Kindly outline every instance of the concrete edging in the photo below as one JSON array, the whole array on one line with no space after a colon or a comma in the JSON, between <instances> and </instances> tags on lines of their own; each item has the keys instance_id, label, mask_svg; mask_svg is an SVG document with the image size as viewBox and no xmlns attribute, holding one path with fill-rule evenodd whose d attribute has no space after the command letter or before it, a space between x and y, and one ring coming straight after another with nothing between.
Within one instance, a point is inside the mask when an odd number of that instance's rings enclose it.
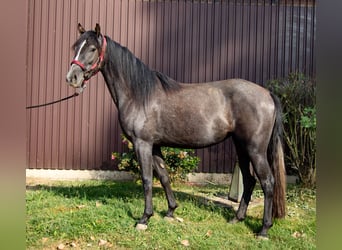
<instances>
[{"instance_id":1,"label":"concrete edging","mask_svg":"<svg viewBox=\"0 0 342 250\"><path fill-rule=\"evenodd\" d=\"M44 179L51 180L116 180L127 181L134 180L134 176L128 172L122 171L115 171L93 170L58 170L36 169L26 169L26 178Z\"/></svg>"},{"instance_id":2,"label":"concrete edging","mask_svg":"<svg viewBox=\"0 0 342 250\"><path fill-rule=\"evenodd\" d=\"M50 180L105 180L128 181L133 181L136 177L132 174L128 172L122 171L98 170L57 170L35 169L26 169L26 178L30 178ZM231 182L232 174L202 173L192 173L188 175L188 182L192 183L205 184L218 184L229 185ZM287 176L287 183L296 183L297 177L295 176Z\"/></svg>"}]
</instances>

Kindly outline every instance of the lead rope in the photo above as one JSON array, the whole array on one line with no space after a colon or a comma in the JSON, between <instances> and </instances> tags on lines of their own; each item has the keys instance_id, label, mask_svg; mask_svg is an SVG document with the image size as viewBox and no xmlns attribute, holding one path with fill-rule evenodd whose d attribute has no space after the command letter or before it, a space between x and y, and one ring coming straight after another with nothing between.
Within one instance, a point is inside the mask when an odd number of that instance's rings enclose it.
<instances>
[{"instance_id":1,"label":"lead rope","mask_svg":"<svg viewBox=\"0 0 342 250\"><path fill-rule=\"evenodd\" d=\"M48 103L36 105L26 107L26 109L31 109L41 107L50 105L60 102L64 101L77 96L80 94L76 92L74 94L66 97L59 100L53 101Z\"/></svg>"}]
</instances>

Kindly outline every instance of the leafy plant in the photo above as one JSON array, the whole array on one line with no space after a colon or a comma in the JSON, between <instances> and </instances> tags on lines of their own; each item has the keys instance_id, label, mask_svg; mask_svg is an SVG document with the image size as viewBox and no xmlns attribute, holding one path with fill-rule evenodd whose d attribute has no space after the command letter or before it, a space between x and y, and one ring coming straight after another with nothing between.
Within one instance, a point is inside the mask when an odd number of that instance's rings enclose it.
<instances>
[{"instance_id":1,"label":"leafy plant","mask_svg":"<svg viewBox=\"0 0 342 250\"><path fill-rule=\"evenodd\" d=\"M185 180L187 174L191 172L198 167L200 159L196 156L194 154L195 151L191 149L185 149L177 148L163 147L161 149L166 165L166 167L170 175L171 181L178 180ZM123 153L115 152L112 153L112 159L118 161L118 169L123 170L130 171L137 174L140 173L140 166L135 153L133 145L123 134L122 136L122 142L127 145L128 151Z\"/></svg>"},{"instance_id":2,"label":"leafy plant","mask_svg":"<svg viewBox=\"0 0 342 250\"><path fill-rule=\"evenodd\" d=\"M268 83L268 88L280 98L283 108L285 159L288 171L294 170L298 175L302 183L307 186L314 186L316 181L316 102L315 98L316 92L316 86L314 81L299 73L291 73L286 79L278 80L274 80Z\"/></svg>"}]
</instances>

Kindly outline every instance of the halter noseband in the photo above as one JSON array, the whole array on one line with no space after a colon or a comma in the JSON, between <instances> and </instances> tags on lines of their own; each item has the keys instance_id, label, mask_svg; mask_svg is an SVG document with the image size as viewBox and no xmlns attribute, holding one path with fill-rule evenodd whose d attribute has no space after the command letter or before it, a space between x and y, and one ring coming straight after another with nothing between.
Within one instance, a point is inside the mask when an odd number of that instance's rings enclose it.
<instances>
[{"instance_id":1,"label":"halter noseband","mask_svg":"<svg viewBox=\"0 0 342 250\"><path fill-rule=\"evenodd\" d=\"M79 66L84 72L84 82L88 81L90 78L98 73L102 65L101 65L104 59L105 49L106 51L107 42L105 36L102 36L103 40L102 49L100 55L97 60L91 67L89 70L87 70L84 64L77 60L72 60L71 65L75 64Z\"/></svg>"}]
</instances>

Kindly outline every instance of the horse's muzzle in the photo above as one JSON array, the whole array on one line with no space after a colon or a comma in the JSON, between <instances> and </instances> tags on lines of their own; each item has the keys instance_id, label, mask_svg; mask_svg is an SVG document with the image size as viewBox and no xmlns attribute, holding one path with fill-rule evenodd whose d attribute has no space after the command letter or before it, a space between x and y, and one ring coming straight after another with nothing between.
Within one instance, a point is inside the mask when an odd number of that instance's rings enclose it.
<instances>
[{"instance_id":1,"label":"horse's muzzle","mask_svg":"<svg viewBox=\"0 0 342 250\"><path fill-rule=\"evenodd\" d=\"M71 86L75 88L81 88L83 84L85 79L84 78L84 73L82 69L77 65L72 65L70 68L70 69L66 76L66 82Z\"/></svg>"}]
</instances>

